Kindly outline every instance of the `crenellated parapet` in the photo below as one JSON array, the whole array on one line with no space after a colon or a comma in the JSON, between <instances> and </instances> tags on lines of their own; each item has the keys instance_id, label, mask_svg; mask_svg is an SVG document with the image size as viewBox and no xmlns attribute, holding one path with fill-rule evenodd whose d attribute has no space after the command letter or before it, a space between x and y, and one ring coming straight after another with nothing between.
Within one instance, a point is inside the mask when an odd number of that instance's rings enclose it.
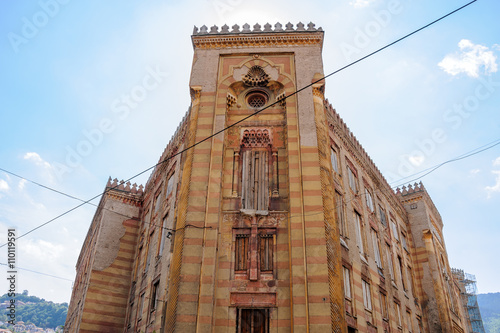
<instances>
[{"instance_id":1,"label":"crenellated parapet","mask_svg":"<svg viewBox=\"0 0 500 333\"><path fill-rule=\"evenodd\" d=\"M289 22L284 26L278 22L273 26L267 22L263 27L257 23L252 27L246 23L241 27L236 24L231 27L224 25L220 28L215 25L209 28L204 25L200 28L195 26L192 35L192 40L194 48L205 49L242 47L275 47L297 45L319 45L321 48L323 41L323 31L321 27L316 28L314 23L311 22L306 25L300 22L295 26Z\"/></svg>"},{"instance_id":2,"label":"crenellated parapet","mask_svg":"<svg viewBox=\"0 0 500 333\"><path fill-rule=\"evenodd\" d=\"M142 195L143 193L143 185L137 185L136 183L132 184L128 181L126 182L123 180L114 179L112 180L110 176L109 178L106 187L107 190L117 190L131 193L132 194Z\"/></svg>"},{"instance_id":3,"label":"crenellated parapet","mask_svg":"<svg viewBox=\"0 0 500 333\"><path fill-rule=\"evenodd\" d=\"M147 189L151 183L154 183L154 179L159 176L161 176L162 172L168 167L168 160L181 150L182 150L185 141L185 137L189 121L190 109L188 109L171 138L169 142L165 148L156 166L150 176L146 184Z\"/></svg>"},{"instance_id":4,"label":"crenellated parapet","mask_svg":"<svg viewBox=\"0 0 500 333\"><path fill-rule=\"evenodd\" d=\"M252 30L250 25L246 23L240 28L240 26L236 24L231 27L231 31L229 25L224 24L219 31L219 27L215 25L209 28L204 25L199 28L195 26L193 32L192 36L220 34L218 35L231 34L263 33L268 32L270 33L275 32L310 32L323 31L321 27L315 29L315 24L311 22L305 25L301 22L298 23L295 28L293 24L289 22L284 26L278 22L274 25L274 29L271 24L267 23L263 26L258 23L254 24Z\"/></svg>"},{"instance_id":5,"label":"crenellated parapet","mask_svg":"<svg viewBox=\"0 0 500 333\"><path fill-rule=\"evenodd\" d=\"M404 196L418 192L425 192L425 189L422 183L423 182L416 183L416 181L413 185L411 184L410 184L407 186L398 187L395 191L395 193L399 195Z\"/></svg>"},{"instance_id":6,"label":"crenellated parapet","mask_svg":"<svg viewBox=\"0 0 500 333\"><path fill-rule=\"evenodd\" d=\"M406 186L398 187L395 191L396 194L400 199L403 204L410 204L419 200L423 200L427 205L427 206L434 216L435 222L437 224L438 230L442 230L443 224L441 216L432 199L425 188L421 181L418 183L410 184Z\"/></svg>"}]
</instances>

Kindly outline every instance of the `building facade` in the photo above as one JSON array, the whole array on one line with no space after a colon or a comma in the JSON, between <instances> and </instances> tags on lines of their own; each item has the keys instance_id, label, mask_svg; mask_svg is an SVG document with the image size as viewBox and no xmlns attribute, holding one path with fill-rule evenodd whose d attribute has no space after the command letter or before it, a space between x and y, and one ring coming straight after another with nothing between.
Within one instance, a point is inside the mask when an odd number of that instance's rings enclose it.
<instances>
[{"instance_id":1,"label":"building facade","mask_svg":"<svg viewBox=\"0 0 500 333\"><path fill-rule=\"evenodd\" d=\"M195 28L192 37L194 56L190 82L191 106L162 155L145 188L110 180L90 228L77 264L77 274L65 328L66 332L467 332L463 310L457 303L459 288L452 283L439 214L422 183L394 191L324 95L322 57L323 31L312 24L283 25L271 25Z\"/></svg>"}]
</instances>

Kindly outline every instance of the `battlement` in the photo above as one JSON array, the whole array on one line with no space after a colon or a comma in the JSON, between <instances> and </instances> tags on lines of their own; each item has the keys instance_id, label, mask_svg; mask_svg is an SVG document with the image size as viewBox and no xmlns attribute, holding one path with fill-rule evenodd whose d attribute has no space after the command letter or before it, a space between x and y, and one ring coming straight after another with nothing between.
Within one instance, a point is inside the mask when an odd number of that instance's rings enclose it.
<instances>
[{"instance_id":1,"label":"battlement","mask_svg":"<svg viewBox=\"0 0 500 333\"><path fill-rule=\"evenodd\" d=\"M143 185L137 185L136 183L132 184L128 181L126 182L123 180L118 181L116 178L112 180L110 176L106 185L106 189L115 190L126 192L128 192L131 194L142 195L143 193Z\"/></svg>"},{"instance_id":2,"label":"battlement","mask_svg":"<svg viewBox=\"0 0 500 333\"><path fill-rule=\"evenodd\" d=\"M315 29L315 24L311 22L306 26L301 22L298 23L295 29L293 24L289 22L283 27L282 23L277 22L274 26L274 30L271 24L267 23L262 27L258 22L253 26L253 30L250 30L250 26L247 22L242 26L240 31L240 26L236 24L231 27L232 30L230 32L230 27L226 24L222 26L220 32L218 26L215 25L209 28L204 25L199 28L194 25L193 36L206 35L212 35L216 34L220 35L233 34L264 33L287 32L316 32L318 31L323 32L321 27Z\"/></svg>"},{"instance_id":3,"label":"battlement","mask_svg":"<svg viewBox=\"0 0 500 333\"><path fill-rule=\"evenodd\" d=\"M192 36L193 47L196 49L210 49L231 48L254 47L287 47L291 45L299 46L318 45L322 48L324 30L320 27L315 29L315 24L310 22L307 26L300 22L295 26L289 22L283 27L281 23L275 23L274 28L267 22L263 27L257 23L251 28L249 24L245 23L240 31L240 26L236 24L232 26L231 30L226 24L222 26L220 30L218 26L214 25L210 29L204 25L198 29L195 25Z\"/></svg>"},{"instance_id":4,"label":"battlement","mask_svg":"<svg viewBox=\"0 0 500 333\"><path fill-rule=\"evenodd\" d=\"M407 185L409 186L402 186L400 189L399 187L395 190L396 194L403 196L411 194L418 192L426 192L426 191L422 183L423 182L416 183L416 182L412 185L412 184Z\"/></svg>"}]
</instances>

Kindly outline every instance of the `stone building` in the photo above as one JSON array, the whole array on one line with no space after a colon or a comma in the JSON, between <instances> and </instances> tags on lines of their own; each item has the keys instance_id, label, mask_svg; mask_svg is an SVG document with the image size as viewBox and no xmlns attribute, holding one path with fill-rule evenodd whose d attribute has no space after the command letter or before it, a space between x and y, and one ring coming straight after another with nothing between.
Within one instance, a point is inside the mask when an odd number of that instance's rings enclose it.
<instances>
[{"instance_id":1,"label":"stone building","mask_svg":"<svg viewBox=\"0 0 500 333\"><path fill-rule=\"evenodd\" d=\"M322 57L323 31L312 24L265 25L201 28L193 31L194 58L190 81L191 105L144 188L110 179L91 225L77 264L77 274L65 328L69 332L465 332L463 309L457 305L458 289L450 280L451 275L444 243L441 217L422 184L393 190L338 114L324 97Z\"/></svg>"}]
</instances>

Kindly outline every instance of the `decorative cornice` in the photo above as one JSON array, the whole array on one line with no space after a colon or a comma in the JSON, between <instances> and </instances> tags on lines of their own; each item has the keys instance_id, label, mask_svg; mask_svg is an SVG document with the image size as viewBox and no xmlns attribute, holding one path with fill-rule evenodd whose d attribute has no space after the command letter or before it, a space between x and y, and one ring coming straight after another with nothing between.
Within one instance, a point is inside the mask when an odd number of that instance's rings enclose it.
<instances>
[{"instance_id":1,"label":"decorative cornice","mask_svg":"<svg viewBox=\"0 0 500 333\"><path fill-rule=\"evenodd\" d=\"M218 26L212 26L209 32L207 26L202 26L199 31L197 27L194 27L192 38L194 48L204 49L223 48L246 47L266 47L275 46L273 47L296 45L322 45L323 41L323 30L320 28L315 28L312 22L307 25L307 29L303 24L299 22L296 29L293 28L293 24L289 23L283 29L280 23L275 24L275 30L271 29L271 24L265 24L263 31L259 24L254 25L254 29L250 31L250 26L247 24L243 25L243 29L241 32L238 25L234 25L232 31L229 31L229 27L225 24L219 32Z\"/></svg>"}]
</instances>

